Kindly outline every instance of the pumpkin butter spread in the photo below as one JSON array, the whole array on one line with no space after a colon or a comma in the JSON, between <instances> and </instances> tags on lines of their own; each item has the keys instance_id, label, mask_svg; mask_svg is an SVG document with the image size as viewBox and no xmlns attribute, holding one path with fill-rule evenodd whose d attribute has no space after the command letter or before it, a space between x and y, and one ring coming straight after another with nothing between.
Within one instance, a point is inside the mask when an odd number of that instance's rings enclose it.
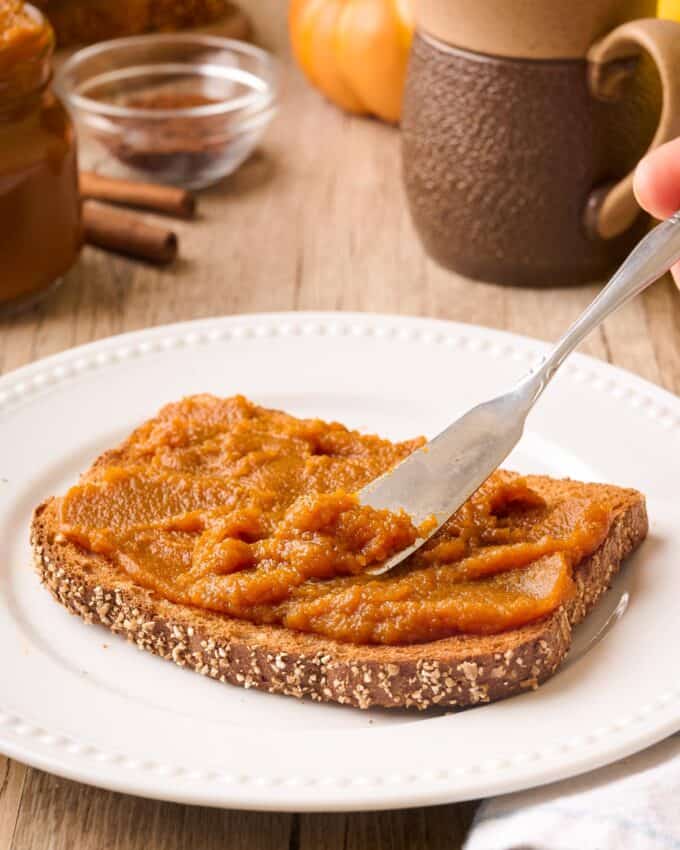
<instances>
[{"instance_id":1,"label":"pumpkin butter spread","mask_svg":"<svg viewBox=\"0 0 680 850\"><path fill-rule=\"evenodd\" d=\"M573 594L572 568L602 543L611 525L611 507L590 496L547 502L531 488L531 480L500 470L414 555L387 575L372 577L366 571L414 541L419 534L407 515L359 506L355 492L424 443L422 439L396 443L315 419L302 419L259 407L240 396L224 399L202 394L165 407L156 418L139 427L120 449L107 453L59 502L61 538L106 558L135 581L168 599L262 624L275 624L355 643L410 644L464 633L489 634L520 626L550 613Z\"/></svg>"},{"instance_id":2,"label":"pumpkin butter spread","mask_svg":"<svg viewBox=\"0 0 680 850\"><path fill-rule=\"evenodd\" d=\"M18 52L16 58L20 58L18 54L24 46L30 46L31 51L37 39L42 37L45 33L45 27L33 16L26 11L23 0L4 0L0 5L0 49L13 48Z\"/></svg>"}]
</instances>

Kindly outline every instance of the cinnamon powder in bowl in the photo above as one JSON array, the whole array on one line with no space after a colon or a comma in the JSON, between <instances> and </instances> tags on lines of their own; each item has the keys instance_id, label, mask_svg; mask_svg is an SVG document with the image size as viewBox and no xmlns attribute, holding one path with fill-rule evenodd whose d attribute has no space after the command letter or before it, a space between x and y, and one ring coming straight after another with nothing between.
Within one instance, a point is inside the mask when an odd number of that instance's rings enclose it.
<instances>
[{"instance_id":1,"label":"cinnamon powder in bowl","mask_svg":"<svg viewBox=\"0 0 680 850\"><path fill-rule=\"evenodd\" d=\"M142 36L101 43L76 53L58 72L55 85L73 112L80 131L101 144L111 156L143 178L190 188L208 186L235 170L254 149L275 112L278 98L278 69L275 61L268 53L247 43L212 36L179 34Z\"/></svg>"}]
</instances>

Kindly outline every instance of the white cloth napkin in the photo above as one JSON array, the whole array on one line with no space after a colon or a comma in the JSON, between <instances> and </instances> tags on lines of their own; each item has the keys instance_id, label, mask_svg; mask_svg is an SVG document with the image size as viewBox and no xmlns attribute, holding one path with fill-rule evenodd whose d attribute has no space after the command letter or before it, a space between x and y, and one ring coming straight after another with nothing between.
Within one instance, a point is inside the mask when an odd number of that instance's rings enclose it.
<instances>
[{"instance_id":1,"label":"white cloth napkin","mask_svg":"<svg viewBox=\"0 0 680 850\"><path fill-rule=\"evenodd\" d=\"M581 777L485 801L478 811L463 850L680 850L680 732L641 753Z\"/></svg>"}]
</instances>

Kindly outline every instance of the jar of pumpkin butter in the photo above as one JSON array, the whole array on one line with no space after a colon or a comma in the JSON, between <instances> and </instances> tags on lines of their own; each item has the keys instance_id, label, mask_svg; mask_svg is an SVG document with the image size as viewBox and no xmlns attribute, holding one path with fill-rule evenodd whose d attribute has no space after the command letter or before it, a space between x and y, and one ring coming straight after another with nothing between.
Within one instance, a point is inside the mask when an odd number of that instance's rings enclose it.
<instances>
[{"instance_id":1,"label":"jar of pumpkin butter","mask_svg":"<svg viewBox=\"0 0 680 850\"><path fill-rule=\"evenodd\" d=\"M49 88L54 38L50 25L38 10L20 0L4 0L0 5L0 313L11 312L31 304L57 284L77 259L82 242L75 135L68 113Z\"/></svg>"}]
</instances>

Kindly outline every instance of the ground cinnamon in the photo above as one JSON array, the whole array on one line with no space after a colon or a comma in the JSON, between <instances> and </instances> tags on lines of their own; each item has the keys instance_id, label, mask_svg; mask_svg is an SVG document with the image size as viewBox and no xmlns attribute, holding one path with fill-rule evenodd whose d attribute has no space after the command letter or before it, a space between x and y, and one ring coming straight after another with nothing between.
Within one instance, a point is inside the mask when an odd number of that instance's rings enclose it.
<instances>
[{"instance_id":1,"label":"ground cinnamon","mask_svg":"<svg viewBox=\"0 0 680 850\"><path fill-rule=\"evenodd\" d=\"M165 265L174 261L178 253L178 239L176 233L169 229L148 224L141 216L89 200L83 203L83 225L85 242L113 252L120 253L160 265Z\"/></svg>"},{"instance_id":2,"label":"ground cinnamon","mask_svg":"<svg viewBox=\"0 0 680 850\"><path fill-rule=\"evenodd\" d=\"M140 95L127 99L126 105L133 108L167 110L173 110L193 108L220 103L222 101L194 92L176 92L161 91L144 95Z\"/></svg>"},{"instance_id":3,"label":"ground cinnamon","mask_svg":"<svg viewBox=\"0 0 680 850\"><path fill-rule=\"evenodd\" d=\"M80 172L80 190L82 198L102 201L141 208L181 218L190 218L194 216L196 208L196 197L187 190L174 187L109 177L90 172Z\"/></svg>"},{"instance_id":4,"label":"ground cinnamon","mask_svg":"<svg viewBox=\"0 0 680 850\"><path fill-rule=\"evenodd\" d=\"M181 114L164 119L162 135L157 132L156 119L140 116L134 119L133 129L136 131L127 138L119 137L112 138L105 134L101 136L101 143L107 147L116 159L131 168L157 176L162 182L178 185L191 185L224 156L225 147L234 132L227 119L221 122L207 124L205 119ZM127 98L124 105L133 109L156 111L190 109L218 104L223 102L198 93L158 91L153 93Z\"/></svg>"}]
</instances>

